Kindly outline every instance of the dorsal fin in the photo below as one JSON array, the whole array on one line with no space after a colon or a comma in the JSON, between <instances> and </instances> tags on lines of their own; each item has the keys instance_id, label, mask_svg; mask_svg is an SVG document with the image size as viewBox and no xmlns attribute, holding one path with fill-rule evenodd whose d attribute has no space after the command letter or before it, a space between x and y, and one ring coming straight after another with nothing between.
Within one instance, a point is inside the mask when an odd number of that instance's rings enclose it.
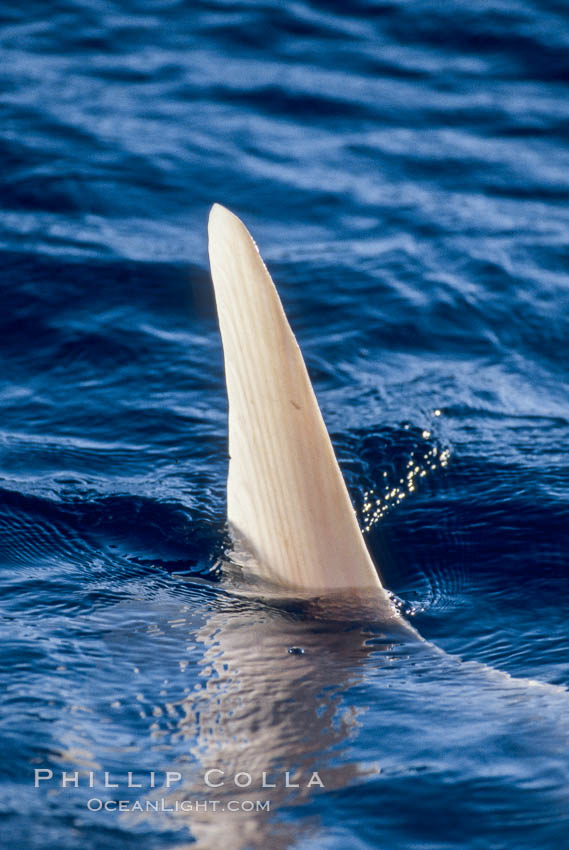
<instances>
[{"instance_id":1,"label":"dorsal fin","mask_svg":"<svg viewBox=\"0 0 569 850\"><path fill-rule=\"evenodd\" d=\"M254 557L261 575L273 581L305 589L327 591L356 587L381 589L379 578L368 553L301 354L272 280L251 237L241 220L225 208L215 203L209 217L209 254L224 352L229 409L229 471L227 489L228 523Z\"/></svg>"}]
</instances>

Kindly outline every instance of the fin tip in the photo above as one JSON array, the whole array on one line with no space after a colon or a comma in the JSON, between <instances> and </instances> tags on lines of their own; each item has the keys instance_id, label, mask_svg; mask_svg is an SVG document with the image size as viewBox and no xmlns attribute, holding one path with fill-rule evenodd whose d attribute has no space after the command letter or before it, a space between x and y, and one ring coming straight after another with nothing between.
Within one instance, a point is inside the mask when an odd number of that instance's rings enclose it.
<instances>
[{"instance_id":1,"label":"fin tip","mask_svg":"<svg viewBox=\"0 0 569 850\"><path fill-rule=\"evenodd\" d=\"M224 223L228 223L240 219L226 207L221 204L216 202L211 207L209 215L209 227L214 226L221 225Z\"/></svg>"},{"instance_id":2,"label":"fin tip","mask_svg":"<svg viewBox=\"0 0 569 850\"><path fill-rule=\"evenodd\" d=\"M208 225L208 230L210 245L220 245L228 240L242 239L244 235L250 236L242 221L232 212L229 209L218 203L214 203L210 210Z\"/></svg>"}]
</instances>

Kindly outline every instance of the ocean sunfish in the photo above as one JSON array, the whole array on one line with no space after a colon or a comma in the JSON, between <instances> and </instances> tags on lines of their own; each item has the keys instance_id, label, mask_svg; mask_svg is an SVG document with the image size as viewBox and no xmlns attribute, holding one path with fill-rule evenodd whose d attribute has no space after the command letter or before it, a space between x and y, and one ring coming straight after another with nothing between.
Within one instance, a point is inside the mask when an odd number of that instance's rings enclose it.
<instances>
[{"instance_id":1,"label":"ocean sunfish","mask_svg":"<svg viewBox=\"0 0 569 850\"><path fill-rule=\"evenodd\" d=\"M254 243L242 222L225 208L214 205L209 224L211 266L224 350L229 412L228 518L235 546L248 566L233 589L228 567L223 592L201 605L198 591L176 610L153 601L148 638L168 666L193 671L193 687L173 699L151 694L148 709L156 758L161 758L164 776L178 776L180 781L142 795L151 801L161 795L168 812L163 829L187 827L193 835L192 848L289 848L328 839L316 824L320 814L338 826L329 805L336 792L383 794L402 775L414 773L417 753L429 753L431 772L448 771L449 755L458 740L460 764L468 782L480 777L480 753L487 746L499 756L502 770L516 771L521 751L532 757L538 740L551 741L551 723L559 724L559 736L566 734L566 692L555 686L515 678L477 662L464 662L423 640L393 606L368 553L296 340L285 316L278 294ZM370 759L370 735L381 741L382 766ZM155 660L156 654L128 640L125 651ZM252 588L263 599L234 600ZM144 826L148 814L124 814ZM384 784L367 786L368 779Z\"/></svg>"}]
</instances>

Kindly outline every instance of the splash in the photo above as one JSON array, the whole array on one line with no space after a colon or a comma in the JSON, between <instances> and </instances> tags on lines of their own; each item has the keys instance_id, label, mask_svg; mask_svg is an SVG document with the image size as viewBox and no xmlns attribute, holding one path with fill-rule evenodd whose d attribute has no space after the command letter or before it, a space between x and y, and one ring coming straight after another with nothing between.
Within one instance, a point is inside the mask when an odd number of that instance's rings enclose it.
<instances>
[{"instance_id":1,"label":"splash","mask_svg":"<svg viewBox=\"0 0 569 850\"><path fill-rule=\"evenodd\" d=\"M362 525L362 530L367 533L390 511L402 503L404 499L417 491L423 479L440 469L447 467L451 456L450 448L442 448L434 439L430 430L425 429L421 432L421 436L425 443L424 449L420 446L411 451L402 476L396 482L387 471L383 472L383 489L370 488L364 492L360 521ZM440 416L442 412L438 409L434 411L434 416Z\"/></svg>"}]
</instances>

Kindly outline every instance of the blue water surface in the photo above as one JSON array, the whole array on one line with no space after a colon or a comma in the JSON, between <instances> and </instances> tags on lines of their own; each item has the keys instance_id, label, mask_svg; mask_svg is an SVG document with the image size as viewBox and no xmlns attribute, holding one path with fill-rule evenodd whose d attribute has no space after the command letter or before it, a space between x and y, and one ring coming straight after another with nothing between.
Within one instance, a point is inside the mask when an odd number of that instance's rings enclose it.
<instances>
[{"instance_id":1,"label":"blue water surface","mask_svg":"<svg viewBox=\"0 0 569 850\"><path fill-rule=\"evenodd\" d=\"M47 3L4 0L0 8L0 249L2 253L0 476L0 738L2 747L0 846L28 850L188 848L499 848L565 848L569 827L569 488L567 446L569 435L569 16L567 4L553 0L295 2L207 0L57 0ZM244 217L276 281L303 352L366 538L387 587L427 644L406 643L355 611L349 619L316 604L255 594L239 574L216 566L225 549L226 407L222 355L206 253L206 214L216 200ZM128 800L128 811L96 811L92 800ZM136 812L133 802L160 799L172 811ZM212 791L203 780L207 769L223 770L224 785ZM182 800L218 802L217 809L174 810ZM234 784L238 772L252 774L250 788ZM247 811L248 803L269 800L269 810ZM262 771L272 776L276 789L262 789ZM305 787L315 770L325 785ZM61 788L63 770L79 777ZM287 770L300 787L285 788Z\"/></svg>"}]
</instances>

